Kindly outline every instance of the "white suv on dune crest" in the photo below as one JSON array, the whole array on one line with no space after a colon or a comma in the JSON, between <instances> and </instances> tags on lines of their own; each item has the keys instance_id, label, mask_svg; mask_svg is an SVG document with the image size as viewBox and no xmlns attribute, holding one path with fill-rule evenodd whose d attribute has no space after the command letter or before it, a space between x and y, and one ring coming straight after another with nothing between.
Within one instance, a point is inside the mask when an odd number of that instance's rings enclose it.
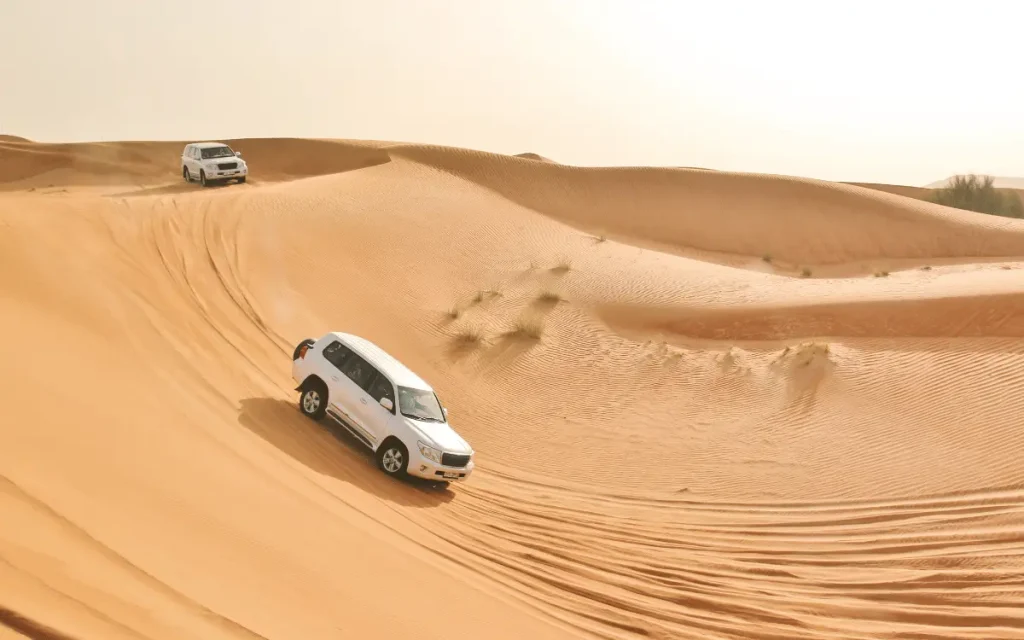
<instances>
[{"instance_id":1,"label":"white suv on dune crest","mask_svg":"<svg viewBox=\"0 0 1024 640\"><path fill-rule=\"evenodd\" d=\"M299 385L295 390L300 392L299 405L301 412L317 421L326 414L347 429L355 438L374 451L378 466L389 476L411 475L439 482L466 480L474 469L474 449L447 424L448 411L443 407L431 386L393 357L368 340L347 333L331 332L316 340L308 338L297 345L293 354L292 377Z\"/></svg>"},{"instance_id":2,"label":"white suv on dune crest","mask_svg":"<svg viewBox=\"0 0 1024 640\"><path fill-rule=\"evenodd\" d=\"M205 187L212 183L234 179L241 183L246 182L247 174L247 163L241 159L241 152L234 151L226 144L213 142L189 143L183 150L181 158L181 173L187 184L197 180Z\"/></svg>"}]
</instances>

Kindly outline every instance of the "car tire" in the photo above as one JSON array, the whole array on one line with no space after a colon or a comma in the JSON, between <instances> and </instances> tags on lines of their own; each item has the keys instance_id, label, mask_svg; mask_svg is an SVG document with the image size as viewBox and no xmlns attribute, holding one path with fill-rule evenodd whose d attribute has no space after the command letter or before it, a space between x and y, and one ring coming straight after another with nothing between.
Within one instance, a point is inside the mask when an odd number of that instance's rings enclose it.
<instances>
[{"instance_id":1,"label":"car tire","mask_svg":"<svg viewBox=\"0 0 1024 640\"><path fill-rule=\"evenodd\" d=\"M297 345L293 351L293 362L298 359L303 348L304 347L310 347L315 343L315 339L307 338L302 341Z\"/></svg>"},{"instance_id":2,"label":"car tire","mask_svg":"<svg viewBox=\"0 0 1024 640\"><path fill-rule=\"evenodd\" d=\"M204 187L208 187L209 185L209 181L208 181L204 170L201 169L200 174L200 182L203 188Z\"/></svg>"},{"instance_id":3,"label":"car tire","mask_svg":"<svg viewBox=\"0 0 1024 640\"><path fill-rule=\"evenodd\" d=\"M188 166L183 166L182 172L183 176L184 179L186 183L191 183L192 181L191 176L187 167Z\"/></svg>"},{"instance_id":4,"label":"car tire","mask_svg":"<svg viewBox=\"0 0 1024 640\"><path fill-rule=\"evenodd\" d=\"M406 447L397 439L392 438L385 441L377 450L375 455L377 462L379 468L386 474L393 477L404 477L406 473L409 457Z\"/></svg>"},{"instance_id":5,"label":"car tire","mask_svg":"<svg viewBox=\"0 0 1024 640\"><path fill-rule=\"evenodd\" d=\"M328 402L328 395L326 387L321 383L314 383L306 386L301 393L299 400L299 407L301 412L308 417L314 420L319 420L325 415Z\"/></svg>"},{"instance_id":6,"label":"car tire","mask_svg":"<svg viewBox=\"0 0 1024 640\"><path fill-rule=\"evenodd\" d=\"M242 184L246 183L246 177L242 177L237 179L238 184Z\"/></svg>"}]
</instances>

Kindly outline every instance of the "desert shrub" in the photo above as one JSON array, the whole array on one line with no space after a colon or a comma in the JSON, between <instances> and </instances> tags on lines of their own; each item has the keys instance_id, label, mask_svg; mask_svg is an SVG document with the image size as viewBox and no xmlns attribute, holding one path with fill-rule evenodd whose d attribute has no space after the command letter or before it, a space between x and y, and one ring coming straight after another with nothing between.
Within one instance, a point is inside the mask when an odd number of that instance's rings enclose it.
<instances>
[{"instance_id":1,"label":"desert shrub","mask_svg":"<svg viewBox=\"0 0 1024 640\"><path fill-rule=\"evenodd\" d=\"M936 189L929 199L934 203L966 210L1014 218L1024 218L1024 207L1020 198L1015 191L995 188L992 176L971 175L955 175L946 187Z\"/></svg>"}]
</instances>

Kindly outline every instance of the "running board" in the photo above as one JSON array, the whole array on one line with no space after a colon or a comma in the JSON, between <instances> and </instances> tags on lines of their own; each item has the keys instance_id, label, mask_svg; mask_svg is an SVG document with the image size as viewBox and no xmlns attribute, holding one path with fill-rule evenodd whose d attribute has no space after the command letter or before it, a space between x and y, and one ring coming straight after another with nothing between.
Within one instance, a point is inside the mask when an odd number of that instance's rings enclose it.
<instances>
[{"instance_id":1,"label":"running board","mask_svg":"<svg viewBox=\"0 0 1024 640\"><path fill-rule=\"evenodd\" d=\"M369 439L360 432L357 428L350 424L343 418L331 409L328 408L327 415L337 422L362 443L372 450L373 450L373 446Z\"/></svg>"}]
</instances>

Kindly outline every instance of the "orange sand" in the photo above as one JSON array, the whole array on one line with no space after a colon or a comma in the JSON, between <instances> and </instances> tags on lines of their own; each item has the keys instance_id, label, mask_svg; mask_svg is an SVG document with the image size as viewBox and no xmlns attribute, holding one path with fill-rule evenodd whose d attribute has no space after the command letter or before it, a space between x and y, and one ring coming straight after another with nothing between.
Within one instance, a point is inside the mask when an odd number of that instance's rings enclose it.
<instances>
[{"instance_id":1,"label":"orange sand","mask_svg":"<svg viewBox=\"0 0 1024 640\"><path fill-rule=\"evenodd\" d=\"M426 146L305 140L231 140L251 164L250 184L204 189L176 179L181 143L38 144L8 138L0 141L0 538L0 638L494 638L1024 639L1024 222L958 211L862 186L691 169L583 169L542 160ZM361 334L381 344L437 386L455 426L478 450L478 470L469 483L441 489L385 478L354 442L300 416L288 371L293 344L331 329ZM522 322L541 326L539 340L507 333ZM483 334L477 345L458 340L470 330Z\"/></svg>"}]
</instances>

